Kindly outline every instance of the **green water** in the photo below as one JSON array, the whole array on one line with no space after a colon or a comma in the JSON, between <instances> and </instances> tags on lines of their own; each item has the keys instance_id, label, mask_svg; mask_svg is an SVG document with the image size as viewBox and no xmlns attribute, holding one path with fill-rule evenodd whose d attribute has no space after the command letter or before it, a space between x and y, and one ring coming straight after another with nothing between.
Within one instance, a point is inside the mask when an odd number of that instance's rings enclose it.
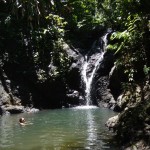
<instances>
[{"instance_id":1,"label":"green water","mask_svg":"<svg viewBox=\"0 0 150 150\"><path fill-rule=\"evenodd\" d=\"M87 109L79 108L77 109L65 109L47 110L41 111L37 113L31 114L33 113L27 113L16 115L4 116L0 117L0 150L116 150L118 149L111 144L110 140L112 136L104 124L108 118L116 114L112 111L107 109L101 108L91 108ZM30 125L21 126L17 123L20 117L24 117Z\"/></svg>"}]
</instances>

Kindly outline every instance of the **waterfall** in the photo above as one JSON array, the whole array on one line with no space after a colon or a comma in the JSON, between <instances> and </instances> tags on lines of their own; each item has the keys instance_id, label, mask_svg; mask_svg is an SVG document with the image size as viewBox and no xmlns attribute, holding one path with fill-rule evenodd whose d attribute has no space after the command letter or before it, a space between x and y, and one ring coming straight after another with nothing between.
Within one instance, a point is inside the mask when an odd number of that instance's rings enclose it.
<instances>
[{"instance_id":1,"label":"waterfall","mask_svg":"<svg viewBox=\"0 0 150 150\"><path fill-rule=\"evenodd\" d=\"M86 106L92 105L91 98L91 90L92 82L94 78L95 74L101 63L103 59L107 44L107 37L108 33L107 32L104 36L99 39L98 44L99 44L98 47L99 52L98 53L90 55L90 58L88 54L85 56L84 62L83 64L81 73L83 81L85 85L85 94ZM87 72L88 68L90 64L91 59L95 56L98 57L95 62L90 74L88 73ZM95 48L97 48L96 42L95 41L91 49L92 51ZM102 46L102 48L100 44L103 43ZM93 55L93 57L91 56Z\"/></svg>"}]
</instances>

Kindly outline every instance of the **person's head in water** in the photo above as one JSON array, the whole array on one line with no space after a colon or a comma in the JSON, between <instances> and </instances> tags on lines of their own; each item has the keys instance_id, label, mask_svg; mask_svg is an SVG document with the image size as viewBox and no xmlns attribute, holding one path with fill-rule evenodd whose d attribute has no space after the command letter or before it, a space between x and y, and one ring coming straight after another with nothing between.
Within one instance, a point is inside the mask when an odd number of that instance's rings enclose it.
<instances>
[{"instance_id":1,"label":"person's head in water","mask_svg":"<svg viewBox=\"0 0 150 150\"><path fill-rule=\"evenodd\" d=\"M19 119L19 123L25 123L25 117L24 119L23 117Z\"/></svg>"}]
</instances>

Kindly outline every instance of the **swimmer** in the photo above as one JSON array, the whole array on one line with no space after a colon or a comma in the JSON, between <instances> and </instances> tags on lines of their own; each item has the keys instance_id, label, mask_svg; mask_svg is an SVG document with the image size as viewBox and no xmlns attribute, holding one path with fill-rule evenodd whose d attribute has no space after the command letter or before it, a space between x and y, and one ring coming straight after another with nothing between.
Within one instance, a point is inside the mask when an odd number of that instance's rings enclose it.
<instances>
[{"instance_id":1,"label":"swimmer","mask_svg":"<svg viewBox=\"0 0 150 150\"><path fill-rule=\"evenodd\" d=\"M24 119L23 117L19 119L19 124L23 126L26 125L32 125L34 123L26 122L25 117Z\"/></svg>"},{"instance_id":2,"label":"swimmer","mask_svg":"<svg viewBox=\"0 0 150 150\"><path fill-rule=\"evenodd\" d=\"M24 119L23 117L19 119L19 124L22 125L26 125L25 117Z\"/></svg>"}]
</instances>

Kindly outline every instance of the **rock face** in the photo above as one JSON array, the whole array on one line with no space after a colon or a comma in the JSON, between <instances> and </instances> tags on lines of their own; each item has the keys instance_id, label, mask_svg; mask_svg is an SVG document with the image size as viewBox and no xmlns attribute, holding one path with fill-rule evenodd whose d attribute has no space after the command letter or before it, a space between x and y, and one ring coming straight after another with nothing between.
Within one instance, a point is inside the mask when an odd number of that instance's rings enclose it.
<instances>
[{"instance_id":1,"label":"rock face","mask_svg":"<svg viewBox=\"0 0 150 150\"><path fill-rule=\"evenodd\" d=\"M113 55L109 53L106 52L104 56L104 58L96 73L95 77L93 81L92 91L93 99L96 99L96 102L99 106L106 107L113 109L114 109L116 101L115 103L115 101L114 97L111 92L109 85L110 85L109 77L109 73L111 69L113 66L113 61L114 63L113 56Z\"/></svg>"},{"instance_id":2,"label":"rock face","mask_svg":"<svg viewBox=\"0 0 150 150\"><path fill-rule=\"evenodd\" d=\"M26 104L25 107L26 105L30 106L32 105L32 101L30 101L31 99L25 96L28 93L24 93L26 92L26 88L23 86L20 87L19 85L15 86L17 85L11 81L7 76L4 71L4 70L1 69L0 72L0 115L5 114L13 114L27 112L26 108L23 106L22 105ZM35 108L32 108L30 107L31 112L35 112L31 110ZM28 98L25 102L24 99L26 98Z\"/></svg>"},{"instance_id":3,"label":"rock face","mask_svg":"<svg viewBox=\"0 0 150 150\"><path fill-rule=\"evenodd\" d=\"M64 77L56 77L54 81L49 77L57 70L57 66L54 66L52 62L47 68L47 75L43 70L39 68L35 68L34 64L17 64L9 62L5 63L2 68L0 72L0 106L6 105L11 105L15 106L14 111L8 111L11 112L23 112L16 108L21 106L32 108L34 107L42 109L43 108L58 108L74 106L85 103L84 97L85 91L84 87L82 84L81 72L83 63L85 59L86 53L90 59L90 64L86 74L91 74L91 68L94 67L96 58L99 57L99 52L104 48L104 42L99 40L99 36L104 34L104 29L100 28L103 32L96 36L95 30L90 33L90 39L84 40L92 42L96 39L94 46L91 48L84 46L88 49L82 49L76 45L76 47L70 46L65 43L63 47L67 54L70 61L69 68ZM94 80L93 80L91 92L91 96L93 100L93 104L100 106L108 107L112 109L114 108L115 102L114 96L111 93L109 86L109 73L113 65L113 55L110 53L105 53L104 58L99 68L94 76ZM95 37L91 41L92 36ZM1 109L0 113L5 109Z\"/></svg>"},{"instance_id":4,"label":"rock face","mask_svg":"<svg viewBox=\"0 0 150 150\"><path fill-rule=\"evenodd\" d=\"M116 104L122 111L117 117L111 118L107 121L106 125L108 128L112 128L116 133L116 136L119 140L121 145L126 145L124 146L128 148L123 148L127 150L133 147L141 149L149 149L149 145L150 131L150 106L149 102L150 98L150 88L149 81L146 81L144 85L143 84L139 85L136 84L136 85L128 87L129 91L127 91L120 95L118 99L117 100ZM114 119L115 118L117 118L117 121Z\"/></svg>"},{"instance_id":5,"label":"rock face","mask_svg":"<svg viewBox=\"0 0 150 150\"><path fill-rule=\"evenodd\" d=\"M3 65L3 68L0 69L0 107L6 105L23 106L31 108L34 107L42 109L43 108L62 108L62 106L68 107L69 106L79 105L79 99L81 100L82 98L80 93L81 93L80 85L81 81L80 75L80 71L82 55L79 53L78 49L72 48L71 48L66 44L64 44L64 49L67 53L68 56L71 61L70 67L65 77L61 78L62 77L56 77L55 80L50 79L51 73L55 71L57 66L53 66L53 64L50 64L47 69L49 74L47 75L42 72L42 70L36 70L33 68L32 72L26 68L21 68L24 66L17 66L16 64L12 64L8 62ZM13 109L8 112L24 112L15 108ZM7 111L6 109L1 108L0 113L1 115L3 111ZM25 64L28 65L32 68L31 64Z\"/></svg>"},{"instance_id":6,"label":"rock face","mask_svg":"<svg viewBox=\"0 0 150 150\"><path fill-rule=\"evenodd\" d=\"M1 81L0 79L0 106L5 104L9 104L10 102L10 98L9 94L5 91Z\"/></svg>"},{"instance_id":7,"label":"rock face","mask_svg":"<svg viewBox=\"0 0 150 150\"><path fill-rule=\"evenodd\" d=\"M63 103L63 106L67 107L71 107L79 105L82 100L82 89L80 88L81 82L80 69L82 65L82 61L83 57L81 53L80 54L80 49L76 48L71 48L67 45L65 45L65 48L69 57L72 61L72 62L69 68L68 73L66 77L66 84L67 82L66 91L66 96Z\"/></svg>"},{"instance_id":8,"label":"rock face","mask_svg":"<svg viewBox=\"0 0 150 150\"><path fill-rule=\"evenodd\" d=\"M4 114L8 112L10 112L5 109L6 104L7 105L12 105L10 104L17 105L15 104L20 105L20 101L21 101L19 98L12 94L11 85L10 87L11 83L11 82L6 75L2 69L0 69L0 115ZM16 110L17 113L17 108L13 108L15 109L12 108L11 110L8 108L10 111L12 110L12 112Z\"/></svg>"},{"instance_id":9,"label":"rock face","mask_svg":"<svg viewBox=\"0 0 150 150\"><path fill-rule=\"evenodd\" d=\"M83 81L82 72L83 68L83 64L84 64L86 60L88 64L87 68L86 73L87 78L91 77L92 71L95 66L96 61L101 57L101 53L104 49L104 44L105 44L102 38L98 37L93 43L92 47L88 51L81 54L80 51L75 50L77 51L69 52L72 50L68 49L68 54L72 54L71 57L73 57L73 62L70 68L69 73L67 78L68 88L67 101L70 102L72 101L73 106L74 105L78 105L79 103L84 104L85 104L84 100L85 92L85 84ZM108 108L114 109L115 104L115 100L109 88L109 73L111 69L113 66L114 59L113 58L113 54L111 53L106 52L104 56L104 59L102 59L102 63L100 60L98 67L98 71L96 68L96 71L93 77L91 92L91 99L93 100L92 104L105 107L110 107ZM71 92L69 91L78 91L78 96L76 96Z\"/></svg>"}]
</instances>

